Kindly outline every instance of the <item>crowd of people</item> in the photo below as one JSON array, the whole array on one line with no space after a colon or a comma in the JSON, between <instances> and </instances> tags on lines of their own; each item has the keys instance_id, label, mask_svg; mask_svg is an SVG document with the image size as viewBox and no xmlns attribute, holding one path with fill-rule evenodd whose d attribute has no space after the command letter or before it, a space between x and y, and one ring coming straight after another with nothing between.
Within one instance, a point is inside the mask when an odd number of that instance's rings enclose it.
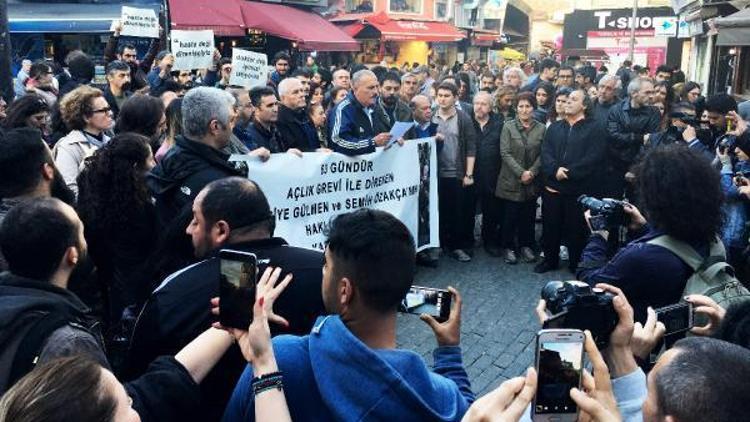
<instances>
[{"instance_id":1,"label":"crowd of people","mask_svg":"<svg viewBox=\"0 0 750 422\"><path fill-rule=\"evenodd\" d=\"M413 352L396 348L396 311L413 282L417 265L435 266L471 262L477 244L505 264L532 263L537 274L557 270L563 261L578 279L612 294L618 323L602 351L587 332L586 351L594 369L571 394L585 420L735 421L748 413L750 365L748 301L725 307L700 294L685 297L709 323L694 327L695 337L672 342L653 367L644 361L665 334L652 309L682 301L688 280L700 271L669 245L680 244L711 265L727 260L740 282L747 282L748 214L750 199L750 105L725 94L703 95L703 88L666 64L654 72L627 62L614 72L572 59L562 64L552 58L502 68L472 61L450 67L417 64L400 68L357 64L327 68L308 56L298 67L287 52L274 55L267 85L250 89L229 85L232 61L216 52L211 69L173 70L174 56L154 41L141 62L136 47L120 42L118 29L107 46L106 86L93 86L94 63L83 51L73 51L63 64L24 61L12 103L0 102L0 286L0 421L99 420L387 420L527 420L538 381L534 368L478 399L472 391L461 357L461 295L454 287L451 315L444 323L423 314L437 341L432 368ZM324 253L295 247L275 235L273 206L242 162L228 161L231 154L248 154L267 161L271 154L340 153L354 157L422 138L435 138L441 247L418 252L406 225L385 212L362 208L331 220ZM255 254L265 270L257 284L252 323L246 330L218 324L220 264L217 253L222 247ZM580 197L625 199L621 224L595 225L580 204ZM391 139L395 122L414 123L402 139Z\"/></svg>"}]
</instances>

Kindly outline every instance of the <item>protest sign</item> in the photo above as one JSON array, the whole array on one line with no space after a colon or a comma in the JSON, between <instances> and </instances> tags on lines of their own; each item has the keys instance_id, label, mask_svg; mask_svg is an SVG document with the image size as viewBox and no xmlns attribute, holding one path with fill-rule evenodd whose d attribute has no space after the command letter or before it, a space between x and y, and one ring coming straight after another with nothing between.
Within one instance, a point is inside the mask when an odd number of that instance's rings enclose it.
<instances>
[{"instance_id":1,"label":"protest sign","mask_svg":"<svg viewBox=\"0 0 750 422\"><path fill-rule=\"evenodd\" d=\"M402 221L413 235L418 250L439 246L436 151L434 138L406 141L403 146L396 146L369 154L351 157L336 153L307 153L301 158L291 154L272 154L270 159L264 163L254 157L244 156L234 156L230 159L247 161L250 179L258 184L267 197L276 220L275 235L286 239L289 244L300 247L324 250L325 231L332 217L366 207L386 211Z\"/></svg>"},{"instance_id":2,"label":"protest sign","mask_svg":"<svg viewBox=\"0 0 750 422\"><path fill-rule=\"evenodd\" d=\"M171 33L171 51L175 59L173 70L187 70L207 68L211 67L213 63L214 43L214 35L212 30L189 31L187 30L173 30Z\"/></svg>"},{"instance_id":3,"label":"protest sign","mask_svg":"<svg viewBox=\"0 0 750 422\"><path fill-rule=\"evenodd\" d=\"M128 36L150 38L159 38L159 22L153 9L142 9L126 6L122 6L121 19L120 21L122 26L120 33L121 36Z\"/></svg>"},{"instance_id":4,"label":"protest sign","mask_svg":"<svg viewBox=\"0 0 750 422\"><path fill-rule=\"evenodd\" d=\"M232 49L232 68L229 83L231 85L241 86L249 89L258 86L266 85L268 79L267 66L267 56L262 53L258 53L236 48Z\"/></svg>"}]
</instances>

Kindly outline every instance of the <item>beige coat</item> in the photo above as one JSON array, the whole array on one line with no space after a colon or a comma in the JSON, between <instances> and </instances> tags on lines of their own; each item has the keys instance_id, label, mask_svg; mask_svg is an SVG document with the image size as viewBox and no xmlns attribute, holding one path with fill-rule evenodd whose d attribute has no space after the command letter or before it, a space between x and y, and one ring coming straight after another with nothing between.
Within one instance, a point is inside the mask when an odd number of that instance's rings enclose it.
<instances>
[{"instance_id":1,"label":"beige coat","mask_svg":"<svg viewBox=\"0 0 750 422\"><path fill-rule=\"evenodd\" d=\"M545 131L545 126L533 119L530 128L523 132L521 122L515 119L505 123L501 132L500 145L500 154L502 162L495 195L500 198L518 202L522 202L534 199L538 194L538 184L536 179L539 174L541 163L541 146ZM521 184L521 176L524 171L531 171L535 178L530 185Z\"/></svg>"}]
</instances>

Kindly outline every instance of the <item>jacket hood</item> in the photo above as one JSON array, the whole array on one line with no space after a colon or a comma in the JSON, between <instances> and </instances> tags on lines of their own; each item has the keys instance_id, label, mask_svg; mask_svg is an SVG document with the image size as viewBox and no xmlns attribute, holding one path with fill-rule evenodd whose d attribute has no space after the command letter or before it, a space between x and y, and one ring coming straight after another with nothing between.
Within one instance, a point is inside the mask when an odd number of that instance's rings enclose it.
<instances>
[{"instance_id":1,"label":"jacket hood","mask_svg":"<svg viewBox=\"0 0 750 422\"><path fill-rule=\"evenodd\" d=\"M224 160L223 166L227 165L226 161L227 155L208 146L189 140L181 135L176 140L175 146L171 148L159 164L148 174L147 179L148 184L155 194L161 194L181 184L187 177L211 166L212 161Z\"/></svg>"},{"instance_id":2,"label":"jacket hood","mask_svg":"<svg viewBox=\"0 0 750 422\"><path fill-rule=\"evenodd\" d=\"M337 315L319 317L309 337L309 353L311 365L320 394L327 407L337 420L347 421L362 420L387 420L395 416L402 420L427 420L432 421L455 420L460 418L459 402L460 396L457 390L450 396L435 383L436 374L430 372L421 356L413 352L404 350L372 350L352 334Z\"/></svg>"},{"instance_id":3,"label":"jacket hood","mask_svg":"<svg viewBox=\"0 0 750 422\"><path fill-rule=\"evenodd\" d=\"M7 341L7 337L15 334L12 329L20 316L34 311L43 312L49 312L54 310L65 313L76 319L84 320L88 319L90 310L76 295L71 292L48 283L17 276L6 271L0 274L0 345Z\"/></svg>"}]
</instances>

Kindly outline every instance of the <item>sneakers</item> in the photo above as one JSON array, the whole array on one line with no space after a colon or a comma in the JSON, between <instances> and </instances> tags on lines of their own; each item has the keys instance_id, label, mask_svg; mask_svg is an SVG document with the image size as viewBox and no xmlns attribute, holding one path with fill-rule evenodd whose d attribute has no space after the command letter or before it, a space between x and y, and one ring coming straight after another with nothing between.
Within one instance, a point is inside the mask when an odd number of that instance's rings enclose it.
<instances>
[{"instance_id":1,"label":"sneakers","mask_svg":"<svg viewBox=\"0 0 750 422\"><path fill-rule=\"evenodd\" d=\"M534 268L534 272L540 274L555 270L557 269L557 265L553 265L553 264L545 260L535 266Z\"/></svg>"},{"instance_id":2,"label":"sneakers","mask_svg":"<svg viewBox=\"0 0 750 422\"><path fill-rule=\"evenodd\" d=\"M522 261L526 263L532 263L536 261L536 256L534 252L531 248L527 247L522 247L520 253Z\"/></svg>"},{"instance_id":3,"label":"sneakers","mask_svg":"<svg viewBox=\"0 0 750 422\"><path fill-rule=\"evenodd\" d=\"M465 251L460 249L456 249L451 252L451 256L455 259L460 262L470 262L472 258Z\"/></svg>"},{"instance_id":4,"label":"sneakers","mask_svg":"<svg viewBox=\"0 0 750 422\"><path fill-rule=\"evenodd\" d=\"M512 249L506 249L503 253L503 258L505 263L510 265L514 265L517 264L518 260L515 253Z\"/></svg>"}]
</instances>

